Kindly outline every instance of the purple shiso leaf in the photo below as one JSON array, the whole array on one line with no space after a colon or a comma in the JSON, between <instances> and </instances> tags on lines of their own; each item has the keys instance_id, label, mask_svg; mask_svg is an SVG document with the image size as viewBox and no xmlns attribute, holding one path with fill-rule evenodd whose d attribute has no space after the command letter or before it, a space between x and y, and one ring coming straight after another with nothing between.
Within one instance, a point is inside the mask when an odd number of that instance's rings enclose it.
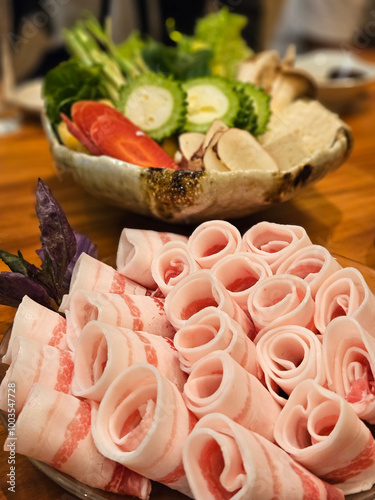
<instances>
[{"instance_id":1,"label":"purple shiso leaf","mask_svg":"<svg viewBox=\"0 0 375 500\"><path fill-rule=\"evenodd\" d=\"M27 295L40 304L52 308L52 299L58 307L61 302L63 295L68 292L74 266L82 251L97 258L97 247L85 236L73 231L62 209L47 186L39 178L36 193L36 211L40 226L42 248L36 251L41 260L41 269L25 260L20 251L16 256L0 249L0 257L12 272L0 272L0 304L17 307L22 300L23 296Z\"/></svg>"},{"instance_id":2,"label":"purple shiso leaf","mask_svg":"<svg viewBox=\"0 0 375 500\"><path fill-rule=\"evenodd\" d=\"M39 178L36 193L36 211L40 226L43 258L42 259L42 268L53 274L53 280L58 290L62 291L63 283L63 279L70 263L74 257L76 252L76 239L73 231L69 224L65 215L62 209L48 187Z\"/></svg>"},{"instance_id":3,"label":"purple shiso leaf","mask_svg":"<svg viewBox=\"0 0 375 500\"><path fill-rule=\"evenodd\" d=\"M51 299L45 289L40 284L36 283L31 279L24 275L19 273L5 271L0 273L0 303L7 306L16 307L20 304L24 296L26 295L43 306L51 308Z\"/></svg>"},{"instance_id":4,"label":"purple shiso leaf","mask_svg":"<svg viewBox=\"0 0 375 500\"><path fill-rule=\"evenodd\" d=\"M75 231L74 230L74 234L76 239L76 251L75 255L70 263L64 276L63 283L65 289L68 290L70 285L72 274L75 264L79 257L82 253L86 253L92 257L97 258L97 246L91 242L89 238Z\"/></svg>"}]
</instances>

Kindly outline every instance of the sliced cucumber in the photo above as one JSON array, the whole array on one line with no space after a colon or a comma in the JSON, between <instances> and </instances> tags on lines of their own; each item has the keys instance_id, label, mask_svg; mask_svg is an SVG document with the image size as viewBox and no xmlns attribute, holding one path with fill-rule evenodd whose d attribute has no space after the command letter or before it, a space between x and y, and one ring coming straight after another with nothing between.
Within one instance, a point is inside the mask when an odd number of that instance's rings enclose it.
<instances>
[{"instance_id":1,"label":"sliced cucumber","mask_svg":"<svg viewBox=\"0 0 375 500\"><path fill-rule=\"evenodd\" d=\"M186 131L206 132L215 119L219 119L225 123L229 127L233 126L240 109L240 100L239 96L233 88L233 84L225 79L217 76L207 76L188 80L183 83L183 87L187 93L187 99L188 105L185 126Z\"/></svg>"},{"instance_id":2,"label":"sliced cucumber","mask_svg":"<svg viewBox=\"0 0 375 500\"><path fill-rule=\"evenodd\" d=\"M251 83L237 82L236 87L237 91L243 96L243 104L241 107L242 112L249 108L247 103L250 98L254 109L256 117L256 126L254 125L252 116L250 117L250 121L248 125L246 125L246 117L241 117L245 123L241 128L246 129L256 136L260 135L266 132L268 123L271 115L270 102L270 95L265 92L262 88ZM240 127L240 124L236 125Z\"/></svg>"},{"instance_id":3,"label":"sliced cucumber","mask_svg":"<svg viewBox=\"0 0 375 500\"><path fill-rule=\"evenodd\" d=\"M185 120L187 107L186 98L186 93L178 82L162 75L149 72L140 75L134 78L122 89L118 109L130 120L155 140L160 142L165 138L170 136L180 131Z\"/></svg>"}]
</instances>

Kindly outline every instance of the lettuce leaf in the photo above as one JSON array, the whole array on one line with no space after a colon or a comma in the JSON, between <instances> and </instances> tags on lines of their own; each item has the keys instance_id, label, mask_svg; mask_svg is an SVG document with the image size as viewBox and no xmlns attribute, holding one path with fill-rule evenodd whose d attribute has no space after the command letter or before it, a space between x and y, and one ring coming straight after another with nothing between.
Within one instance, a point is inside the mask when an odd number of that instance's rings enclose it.
<instances>
[{"instance_id":1,"label":"lettuce leaf","mask_svg":"<svg viewBox=\"0 0 375 500\"><path fill-rule=\"evenodd\" d=\"M226 77L232 79L236 77L238 64L253 53L242 36L242 31L247 23L247 18L242 15L229 12L227 8L223 7L219 11L205 16L197 20L193 37L183 37L180 43L186 46L190 44L191 50L201 49L205 48L212 51L213 55L209 63L211 68L212 74Z\"/></svg>"},{"instance_id":2,"label":"lettuce leaf","mask_svg":"<svg viewBox=\"0 0 375 500\"><path fill-rule=\"evenodd\" d=\"M82 62L73 58L63 62L49 71L45 77L43 83L42 94L45 104L47 115L54 127L61 121L61 112L70 117L70 110L74 102L87 99L94 100L108 97L108 93L102 82L102 68L99 66L86 67Z\"/></svg>"}]
</instances>

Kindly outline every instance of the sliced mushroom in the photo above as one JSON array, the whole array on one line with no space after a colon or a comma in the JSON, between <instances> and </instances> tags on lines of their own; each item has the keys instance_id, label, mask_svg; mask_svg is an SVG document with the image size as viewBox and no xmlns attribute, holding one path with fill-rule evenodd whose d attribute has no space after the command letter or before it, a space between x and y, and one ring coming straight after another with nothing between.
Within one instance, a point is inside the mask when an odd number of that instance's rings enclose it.
<instances>
[{"instance_id":1,"label":"sliced mushroom","mask_svg":"<svg viewBox=\"0 0 375 500\"><path fill-rule=\"evenodd\" d=\"M294 68L282 69L274 82L270 93L272 97L271 102L271 110L274 112L280 112L288 106L294 101L299 98L304 97L315 98L317 88L315 82L311 75L301 70Z\"/></svg>"},{"instance_id":2,"label":"sliced mushroom","mask_svg":"<svg viewBox=\"0 0 375 500\"><path fill-rule=\"evenodd\" d=\"M279 170L275 160L270 156L253 136L248 132L244 130L235 128L232 128L222 133L217 143L216 148L218 158L227 166L229 170L245 170L252 169L275 172Z\"/></svg>"},{"instance_id":3,"label":"sliced mushroom","mask_svg":"<svg viewBox=\"0 0 375 500\"><path fill-rule=\"evenodd\" d=\"M223 132L228 129L228 127L224 122L219 119L215 119L207 131L203 142L203 149L207 148L207 147L216 133L216 132L220 131Z\"/></svg>"},{"instance_id":4,"label":"sliced mushroom","mask_svg":"<svg viewBox=\"0 0 375 500\"><path fill-rule=\"evenodd\" d=\"M205 138L205 134L196 132L187 132L179 135L179 148L182 155L188 160L189 160L195 155L202 145Z\"/></svg>"},{"instance_id":5,"label":"sliced mushroom","mask_svg":"<svg viewBox=\"0 0 375 500\"><path fill-rule=\"evenodd\" d=\"M203 168L202 157L203 153L202 144L206 134L195 132L189 132L179 135L179 155L175 155L175 159L183 169L190 170L202 170Z\"/></svg>"},{"instance_id":6,"label":"sliced mushroom","mask_svg":"<svg viewBox=\"0 0 375 500\"><path fill-rule=\"evenodd\" d=\"M213 171L211 170L222 171L228 171L229 169L219 158L216 151L217 142L225 131L219 128L213 135L210 141L204 151L203 160L203 164L206 170Z\"/></svg>"},{"instance_id":7,"label":"sliced mushroom","mask_svg":"<svg viewBox=\"0 0 375 500\"><path fill-rule=\"evenodd\" d=\"M280 64L280 60L278 52L274 50L267 50L269 51L264 51L257 54L253 57L241 63L238 70L237 79L244 82L251 82L263 88L266 92L270 92L279 70Z\"/></svg>"},{"instance_id":8,"label":"sliced mushroom","mask_svg":"<svg viewBox=\"0 0 375 500\"><path fill-rule=\"evenodd\" d=\"M288 133L275 139L264 146L265 151L272 156L272 157L276 162L280 171L287 171L294 167L307 163L311 155L302 138L297 133Z\"/></svg>"}]
</instances>

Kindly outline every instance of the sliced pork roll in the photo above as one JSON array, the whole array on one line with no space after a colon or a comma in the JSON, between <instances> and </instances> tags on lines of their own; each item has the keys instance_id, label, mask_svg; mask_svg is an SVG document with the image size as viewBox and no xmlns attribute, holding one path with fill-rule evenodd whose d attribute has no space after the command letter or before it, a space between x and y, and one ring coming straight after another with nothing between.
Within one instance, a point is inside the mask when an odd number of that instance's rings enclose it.
<instances>
[{"instance_id":1,"label":"sliced pork roll","mask_svg":"<svg viewBox=\"0 0 375 500\"><path fill-rule=\"evenodd\" d=\"M121 373L108 388L94 416L92 432L96 446L103 455L124 465L151 479L160 482L191 497L191 493L187 482L182 462L182 451L184 442L197 421L185 405L182 395L175 386L152 365L145 363L141 363L132 366Z\"/></svg>"},{"instance_id":2,"label":"sliced pork roll","mask_svg":"<svg viewBox=\"0 0 375 500\"><path fill-rule=\"evenodd\" d=\"M235 226L228 222L223 220L214 220L201 223L189 236L187 245L189 250L201 268L209 269L220 260L224 257L239 252L242 248L242 238L240 232Z\"/></svg>"},{"instance_id":3,"label":"sliced pork roll","mask_svg":"<svg viewBox=\"0 0 375 500\"><path fill-rule=\"evenodd\" d=\"M357 320L371 335L375 336L375 297L360 271L352 267L339 269L325 281L317 292L315 300L316 304L315 317L315 325L322 334L331 320L339 316L348 316Z\"/></svg>"},{"instance_id":4,"label":"sliced pork roll","mask_svg":"<svg viewBox=\"0 0 375 500\"><path fill-rule=\"evenodd\" d=\"M236 422L253 431L262 435L271 441L274 441L273 434L274 423L281 410L281 406L277 403L261 382L253 375L248 372L243 368L225 351L215 351L195 363L187 381L183 393L187 406L199 420L206 414L218 412L226 415Z\"/></svg>"},{"instance_id":5,"label":"sliced pork roll","mask_svg":"<svg viewBox=\"0 0 375 500\"><path fill-rule=\"evenodd\" d=\"M174 338L174 345L178 352L181 367L185 372L190 373L194 364L201 359L212 352L221 350L226 352L244 368L250 373L261 378L261 372L257 359L255 345L249 338L241 326L226 313L215 307L208 307L197 313L191 317L186 326L177 331Z\"/></svg>"},{"instance_id":6,"label":"sliced pork roll","mask_svg":"<svg viewBox=\"0 0 375 500\"><path fill-rule=\"evenodd\" d=\"M68 308L70 294L79 289L93 291L108 293L129 294L137 294L144 295L147 293L147 289L139 284L116 271L115 269L107 264L92 257L83 252L78 259L73 269L69 292L63 299L66 308Z\"/></svg>"},{"instance_id":7,"label":"sliced pork roll","mask_svg":"<svg viewBox=\"0 0 375 500\"><path fill-rule=\"evenodd\" d=\"M308 500L312 499L343 500L344 496L341 490L322 481L293 460L286 452L262 436L243 427L223 414L213 413L200 419L186 441L183 453L183 463L195 500L221 500L225 499L242 500Z\"/></svg>"},{"instance_id":8,"label":"sliced pork roll","mask_svg":"<svg viewBox=\"0 0 375 500\"><path fill-rule=\"evenodd\" d=\"M374 390L375 370L375 340L355 319L345 316L334 319L328 324L323 336L323 355L329 388L346 399L351 404L358 416L371 424L375 424L375 394Z\"/></svg>"},{"instance_id":9,"label":"sliced pork roll","mask_svg":"<svg viewBox=\"0 0 375 500\"><path fill-rule=\"evenodd\" d=\"M284 325L298 325L310 328L314 328L314 301L312 298L309 285L303 279L296 276L283 274L267 277L255 284L250 290L248 298L248 310L251 318L258 332L256 341L262 336L263 332L262 330Z\"/></svg>"},{"instance_id":10,"label":"sliced pork roll","mask_svg":"<svg viewBox=\"0 0 375 500\"><path fill-rule=\"evenodd\" d=\"M341 269L341 265L337 261L326 248L319 245L309 245L298 250L280 264L275 274L290 274L301 277L308 282L311 290L312 297L315 298L317 291L327 278L340 269Z\"/></svg>"},{"instance_id":11,"label":"sliced pork roll","mask_svg":"<svg viewBox=\"0 0 375 500\"><path fill-rule=\"evenodd\" d=\"M265 384L272 395L279 404L284 406L288 397L296 386L303 380L312 379L322 386L326 383L326 376L324 364L321 340L317 335L307 328L296 325L285 325L270 329L262 336L256 345L257 358L264 373Z\"/></svg>"},{"instance_id":12,"label":"sliced pork roll","mask_svg":"<svg viewBox=\"0 0 375 500\"><path fill-rule=\"evenodd\" d=\"M165 311L169 320L176 330L183 327L192 316L198 312L208 307L213 306L225 312L241 325L241 326L251 338L255 335L254 327L249 317L232 298L223 285L215 276L211 270L202 269L195 272L185 278L177 285L173 289L168 295L165 300Z\"/></svg>"},{"instance_id":13,"label":"sliced pork roll","mask_svg":"<svg viewBox=\"0 0 375 500\"><path fill-rule=\"evenodd\" d=\"M124 228L121 234L117 251L116 262L117 271L147 288L151 289L155 289L157 285L152 276L151 269L151 265L153 258L157 252L165 243L176 240L183 241L187 241L187 237L178 234L166 232L159 232L151 230L145 230L128 228Z\"/></svg>"},{"instance_id":14,"label":"sliced pork roll","mask_svg":"<svg viewBox=\"0 0 375 500\"><path fill-rule=\"evenodd\" d=\"M305 230L300 226L274 223L263 221L256 224L246 231L243 236L244 249L253 253L263 258L270 266L274 273L282 262L294 254L301 248L311 245L312 243Z\"/></svg>"},{"instance_id":15,"label":"sliced pork roll","mask_svg":"<svg viewBox=\"0 0 375 500\"><path fill-rule=\"evenodd\" d=\"M200 268L188 249L186 242L177 240L175 241L171 241L162 246L160 250L156 254L152 260L151 269L152 276L163 295L167 296L174 286L176 285L184 278Z\"/></svg>"},{"instance_id":16,"label":"sliced pork roll","mask_svg":"<svg viewBox=\"0 0 375 500\"><path fill-rule=\"evenodd\" d=\"M94 443L91 433L91 408L88 402L43 386L36 383L31 390L28 398L16 422L17 434L16 449L17 453L39 460L75 478L79 481L92 487L125 495L132 495L142 499L148 499L151 489L150 481L144 477L110 460L99 453ZM4 445L5 451L11 444L13 439L10 435Z\"/></svg>"},{"instance_id":17,"label":"sliced pork roll","mask_svg":"<svg viewBox=\"0 0 375 500\"><path fill-rule=\"evenodd\" d=\"M332 391L322 387L312 380L305 380L295 388L279 416L276 422L274 433L277 443L297 461L309 470L326 481L337 485L346 494L350 494L368 490L375 482L375 441L369 429L358 417L349 403L343 398Z\"/></svg>"},{"instance_id":18,"label":"sliced pork roll","mask_svg":"<svg viewBox=\"0 0 375 500\"><path fill-rule=\"evenodd\" d=\"M114 294L76 290L71 296L69 310L65 311L67 322L67 335L69 344L74 351L77 340L83 328L89 321L94 320L134 330L144 331L165 337L172 338L175 332L164 311L164 299L149 296L137 295L126 295Z\"/></svg>"},{"instance_id":19,"label":"sliced pork roll","mask_svg":"<svg viewBox=\"0 0 375 500\"><path fill-rule=\"evenodd\" d=\"M55 347L43 344L25 337L18 336L14 341L12 347L12 361L0 385L0 409L8 411L8 383L16 383L15 407L16 415L20 412L24 404L33 384L37 382L45 386L64 393L71 393L71 384L73 372L73 357L71 352L67 350L61 350Z\"/></svg>"},{"instance_id":20,"label":"sliced pork roll","mask_svg":"<svg viewBox=\"0 0 375 500\"><path fill-rule=\"evenodd\" d=\"M165 338L145 332L135 332L129 329L117 327L96 321L90 321L83 329L78 339L74 356L74 374L72 384L72 391L74 395L88 398L100 402L105 392L113 380L126 368L136 363L147 362L157 367L159 371L173 382L182 391L187 376L180 368L178 355L173 345Z\"/></svg>"},{"instance_id":21,"label":"sliced pork roll","mask_svg":"<svg viewBox=\"0 0 375 500\"><path fill-rule=\"evenodd\" d=\"M229 255L223 258L213 266L212 271L226 289L231 296L241 308L247 311L247 307L248 297L251 287L264 278L272 275L271 269L265 260L249 252L240 252L233 255Z\"/></svg>"},{"instance_id":22,"label":"sliced pork roll","mask_svg":"<svg viewBox=\"0 0 375 500\"><path fill-rule=\"evenodd\" d=\"M12 356L12 345L14 341L18 336L27 337L37 341L43 344L47 344L62 349L68 349L66 333L66 321L64 317L56 312L45 307L37 303L27 296L24 296L17 310L15 315L7 351L2 360L3 363L10 364Z\"/></svg>"}]
</instances>

